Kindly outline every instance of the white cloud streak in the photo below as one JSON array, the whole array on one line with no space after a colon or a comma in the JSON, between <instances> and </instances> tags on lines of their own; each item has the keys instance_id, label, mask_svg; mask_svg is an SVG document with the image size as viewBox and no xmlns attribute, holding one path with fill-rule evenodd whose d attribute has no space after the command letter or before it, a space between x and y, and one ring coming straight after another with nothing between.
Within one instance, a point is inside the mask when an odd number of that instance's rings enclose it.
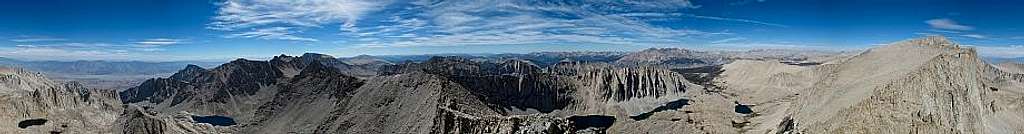
<instances>
[{"instance_id":1,"label":"white cloud streak","mask_svg":"<svg viewBox=\"0 0 1024 134\"><path fill-rule=\"evenodd\" d=\"M50 42L59 41L63 41L67 40L62 38L58 38L43 36L20 36L20 37L13 39L12 39L9 41L21 43L40 42Z\"/></svg>"},{"instance_id":2,"label":"white cloud streak","mask_svg":"<svg viewBox=\"0 0 1024 134\"><path fill-rule=\"evenodd\" d=\"M924 21L924 22L932 27L932 28L950 30L954 30L965 31L974 30L975 28L971 26L962 25L951 19L945 18L940 18L938 19L933 19Z\"/></svg>"},{"instance_id":3,"label":"white cloud streak","mask_svg":"<svg viewBox=\"0 0 1024 134\"><path fill-rule=\"evenodd\" d=\"M682 16L695 18L704 19L716 20L725 21L739 22L757 24L770 26L786 28L790 26L780 24L764 22L760 21L745 19L729 18L721 17L709 16L705 16L690 14L679 14Z\"/></svg>"},{"instance_id":4,"label":"white cloud streak","mask_svg":"<svg viewBox=\"0 0 1024 134\"><path fill-rule=\"evenodd\" d=\"M298 32L292 29L294 28L284 27L270 27L268 28L256 29L256 30L237 33L225 36L225 37L230 38L250 38L269 39L282 40L301 41L305 41L314 42L319 40L311 38L297 36L293 35Z\"/></svg>"},{"instance_id":5,"label":"white cloud streak","mask_svg":"<svg viewBox=\"0 0 1024 134\"><path fill-rule=\"evenodd\" d=\"M134 42L139 47L156 47L172 45L179 44L188 43L184 41L186 40L180 39L160 38L156 38L152 39L146 39L142 41Z\"/></svg>"},{"instance_id":6,"label":"white cloud streak","mask_svg":"<svg viewBox=\"0 0 1024 134\"><path fill-rule=\"evenodd\" d=\"M976 34L963 34L965 35L961 35L961 36L973 38L978 39L988 39L988 37L984 35Z\"/></svg>"},{"instance_id":7,"label":"white cloud streak","mask_svg":"<svg viewBox=\"0 0 1024 134\"><path fill-rule=\"evenodd\" d=\"M733 42L744 40L746 40L746 38L740 37L732 37L734 38L729 38L713 41L709 43L716 44L726 43Z\"/></svg>"}]
</instances>

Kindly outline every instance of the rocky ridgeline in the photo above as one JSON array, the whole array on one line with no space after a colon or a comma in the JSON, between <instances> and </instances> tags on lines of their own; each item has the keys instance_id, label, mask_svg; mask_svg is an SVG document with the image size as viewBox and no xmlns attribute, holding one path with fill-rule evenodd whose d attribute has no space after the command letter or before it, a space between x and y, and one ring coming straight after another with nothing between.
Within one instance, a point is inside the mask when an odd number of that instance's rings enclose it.
<instances>
[{"instance_id":1,"label":"rocky ridgeline","mask_svg":"<svg viewBox=\"0 0 1024 134\"><path fill-rule=\"evenodd\" d=\"M500 104L500 109L517 109L522 110L533 109L545 113L555 110L586 111L581 113L612 114L616 112L605 110L607 105L624 108L626 115L637 115L651 110L666 103L684 98L683 94L687 88L700 89L701 87L687 81L682 76L667 69L651 66L620 67L601 63L587 63L569 62L557 64L543 69L526 61L520 60L509 60L500 63L478 62L452 57L438 57L423 63L400 65L385 71L383 75L419 71L446 77L481 95L484 99L491 103Z\"/></svg>"},{"instance_id":2,"label":"rocky ridgeline","mask_svg":"<svg viewBox=\"0 0 1024 134\"><path fill-rule=\"evenodd\" d=\"M443 108L438 112L440 119L435 119L435 123L438 127L434 128L433 132L454 134L473 133L515 133L519 134L532 133L562 134L573 133L573 128L568 120L561 118L543 114L520 115L508 116L477 116L460 112L452 109Z\"/></svg>"},{"instance_id":3,"label":"rocky ridgeline","mask_svg":"<svg viewBox=\"0 0 1024 134\"><path fill-rule=\"evenodd\" d=\"M1022 133L1020 105L1024 105L1019 101L1021 88L1019 82L1010 82L1014 79L996 71L978 57L974 49L961 47L941 37L929 37L900 42L873 49L835 64L814 70L820 72L818 78L812 87L805 89L793 106L789 107L787 118L782 118L776 123L765 123L777 127L770 131L794 133Z\"/></svg>"},{"instance_id":4,"label":"rocky ridgeline","mask_svg":"<svg viewBox=\"0 0 1024 134\"><path fill-rule=\"evenodd\" d=\"M0 124L0 132L19 133L109 133L109 129L99 129L113 124L118 112L121 108L114 91L88 89L77 83L61 83L50 80L37 73L30 72L19 69L0 68Z\"/></svg>"}]
</instances>

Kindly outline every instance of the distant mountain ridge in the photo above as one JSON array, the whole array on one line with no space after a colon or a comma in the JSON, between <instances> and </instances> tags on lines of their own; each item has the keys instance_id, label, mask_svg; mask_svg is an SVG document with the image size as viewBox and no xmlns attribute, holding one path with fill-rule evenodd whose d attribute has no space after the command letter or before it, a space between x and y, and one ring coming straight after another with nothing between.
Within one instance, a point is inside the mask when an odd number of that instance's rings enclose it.
<instances>
[{"instance_id":1,"label":"distant mountain ridge","mask_svg":"<svg viewBox=\"0 0 1024 134\"><path fill-rule=\"evenodd\" d=\"M178 70L183 66L190 64L205 66L212 66L221 63L219 62L195 62L189 61L167 62L153 62L131 61L88 61L84 60L74 61L26 61L0 57L0 65L12 66L46 73L74 75L122 75L145 74L149 74L172 73Z\"/></svg>"},{"instance_id":2,"label":"distant mountain ridge","mask_svg":"<svg viewBox=\"0 0 1024 134\"><path fill-rule=\"evenodd\" d=\"M0 66L16 67L44 74L55 80L62 81L77 81L84 84L86 87L116 90L120 90L128 88L124 86L136 85L143 80L154 77L165 77L187 65L194 65L210 67L221 63L219 62L192 62L188 61L168 62L117 61L87 61L83 60L77 61L25 61L0 57Z\"/></svg>"}]
</instances>

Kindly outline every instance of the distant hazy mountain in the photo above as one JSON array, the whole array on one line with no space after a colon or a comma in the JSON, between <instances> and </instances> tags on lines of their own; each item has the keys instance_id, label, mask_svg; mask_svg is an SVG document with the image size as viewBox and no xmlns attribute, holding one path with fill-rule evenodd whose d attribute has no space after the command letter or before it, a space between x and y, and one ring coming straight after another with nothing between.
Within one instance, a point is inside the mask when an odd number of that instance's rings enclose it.
<instances>
[{"instance_id":1,"label":"distant hazy mountain","mask_svg":"<svg viewBox=\"0 0 1024 134\"><path fill-rule=\"evenodd\" d=\"M25 61L6 58L0 58L0 65L13 66L35 71L47 73L71 75L127 75L150 74L172 73L183 68L182 67L189 64L194 64L202 66L210 66L220 64L219 62L152 62L130 61L44 61Z\"/></svg>"},{"instance_id":2,"label":"distant hazy mountain","mask_svg":"<svg viewBox=\"0 0 1024 134\"><path fill-rule=\"evenodd\" d=\"M190 64L202 66L211 66L221 64L218 62L152 62L130 61L26 61L0 57L0 66L14 67L21 68L32 71L42 73L53 79L63 81L79 81L87 87L109 89L123 89L130 85L136 85L143 80L155 77L165 77Z\"/></svg>"},{"instance_id":3,"label":"distant hazy mountain","mask_svg":"<svg viewBox=\"0 0 1024 134\"><path fill-rule=\"evenodd\" d=\"M998 63L1009 62L1024 63L1024 57L1008 58L1001 58L993 57L984 58L987 59L985 60L991 63Z\"/></svg>"}]
</instances>

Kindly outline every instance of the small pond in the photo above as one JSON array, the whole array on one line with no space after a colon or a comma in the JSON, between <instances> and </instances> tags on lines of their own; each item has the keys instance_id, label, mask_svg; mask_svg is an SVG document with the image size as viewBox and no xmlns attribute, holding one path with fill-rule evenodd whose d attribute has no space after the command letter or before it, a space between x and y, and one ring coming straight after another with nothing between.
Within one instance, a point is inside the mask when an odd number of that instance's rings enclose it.
<instances>
[{"instance_id":1,"label":"small pond","mask_svg":"<svg viewBox=\"0 0 1024 134\"><path fill-rule=\"evenodd\" d=\"M753 113L753 112L749 105L745 105L738 103L736 103L736 105L734 109L734 112L742 114L749 114Z\"/></svg>"},{"instance_id":2,"label":"small pond","mask_svg":"<svg viewBox=\"0 0 1024 134\"><path fill-rule=\"evenodd\" d=\"M19 122L18 125L18 127L23 129L28 127L31 126L39 125L43 125L49 120L43 119L27 119L29 120L24 120Z\"/></svg>"},{"instance_id":3,"label":"small pond","mask_svg":"<svg viewBox=\"0 0 1024 134\"><path fill-rule=\"evenodd\" d=\"M568 118L568 119L575 130L579 130L589 128L600 128L605 129L611 126L615 123L616 118L612 116L602 115L587 115L583 116L572 116Z\"/></svg>"},{"instance_id":4,"label":"small pond","mask_svg":"<svg viewBox=\"0 0 1024 134\"><path fill-rule=\"evenodd\" d=\"M225 116L213 115L209 115L211 116L192 116L192 118L195 122L200 123L207 123L216 126L230 126L235 125L237 124L233 118Z\"/></svg>"}]
</instances>

